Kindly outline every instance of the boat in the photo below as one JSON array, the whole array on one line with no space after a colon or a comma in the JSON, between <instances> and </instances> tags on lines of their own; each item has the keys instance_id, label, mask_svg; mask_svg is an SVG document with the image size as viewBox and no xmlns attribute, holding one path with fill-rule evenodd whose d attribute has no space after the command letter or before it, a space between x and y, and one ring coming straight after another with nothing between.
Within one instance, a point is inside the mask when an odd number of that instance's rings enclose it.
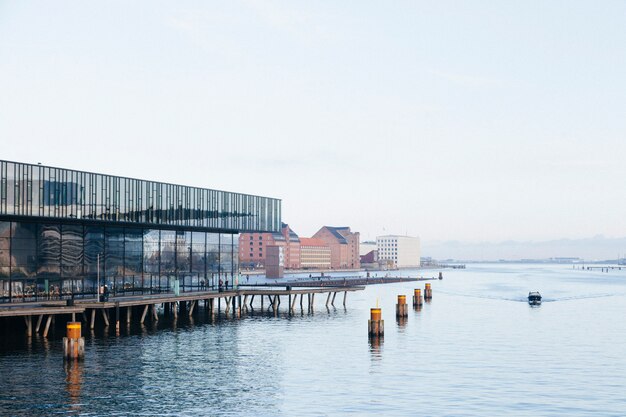
<instances>
[{"instance_id":1,"label":"boat","mask_svg":"<svg viewBox=\"0 0 626 417\"><path fill-rule=\"evenodd\" d=\"M541 302L542 298L539 292L535 291L536 292L529 292L528 299L529 306L530 305L541 305Z\"/></svg>"}]
</instances>

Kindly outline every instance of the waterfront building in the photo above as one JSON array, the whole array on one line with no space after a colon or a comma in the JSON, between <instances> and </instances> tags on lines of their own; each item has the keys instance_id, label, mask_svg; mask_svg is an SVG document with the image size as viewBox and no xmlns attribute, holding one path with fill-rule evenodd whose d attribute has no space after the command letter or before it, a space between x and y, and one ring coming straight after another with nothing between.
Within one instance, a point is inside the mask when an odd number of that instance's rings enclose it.
<instances>
[{"instance_id":1,"label":"waterfront building","mask_svg":"<svg viewBox=\"0 0 626 417\"><path fill-rule=\"evenodd\" d=\"M242 267L248 269L261 268L265 267L267 252L266 248L269 246L278 246L283 248L284 260L284 266L288 269L300 269L300 240L297 234L290 228L288 224L282 223L280 232L264 233L242 233L239 237L239 257Z\"/></svg>"},{"instance_id":2,"label":"waterfront building","mask_svg":"<svg viewBox=\"0 0 626 417\"><path fill-rule=\"evenodd\" d=\"M360 234L357 232L352 233L349 227L338 227L324 226L316 233L311 237L321 239L324 243L330 247L331 253L331 269L360 268L359 245Z\"/></svg>"},{"instance_id":3,"label":"waterfront building","mask_svg":"<svg viewBox=\"0 0 626 417\"><path fill-rule=\"evenodd\" d=\"M386 262L397 268L416 267L420 267L420 241L418 237L403 236L397 235L386 235L376 237L378 257L378 262Z\"/></svg>"},{"instance_id":4,"label":"waterfront building","mask_svg":"<svg viewBox=\"0 0 626 417\"><path fill-rule=\"evenodd\" d=\"M97 277L114 292L168 291L176 279L184 289L211 286L222 274L232 276L238 272L239 232L281 232L281 200L272 198L59 168L0 160L0 301L26 300L41 297L81 296L95 293Z\"/></svg>"},{"instance_id":5,"label":"waterfront building","mask_svg":"<svg viewBox=\"0 0 626 417\"><path fill-rule=\"evenodd\" d=\"M307 238L300 238L300 245L301 267L304 269L331 269L331 251L329 246L321 239Z\"/></svg>"}]
</instances>

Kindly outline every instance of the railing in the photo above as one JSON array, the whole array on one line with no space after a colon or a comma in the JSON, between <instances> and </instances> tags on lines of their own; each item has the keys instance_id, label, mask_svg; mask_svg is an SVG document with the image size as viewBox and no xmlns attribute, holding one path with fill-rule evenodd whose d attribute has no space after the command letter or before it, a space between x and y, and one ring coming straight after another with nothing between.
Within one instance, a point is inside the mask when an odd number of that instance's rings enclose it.
<instances>
[{"instance_id":1,"label":"railing","mask_svg":"<svg viewBox=\"0 0 626 417\"><path fill-rule=\"evenodd\" d=\"M232 273L216 273L207 275L186 273L185 274L149 275L136 275L109 277L100 277L100 287L106 286L106 294L112 296L125 296L168 293L179 293L218 290L222 287L232 288L234 281ZM22 279L0 279L0 303L50 301L74 299L96 298L97 280L92 278L82 278L78 279L44 280Z\"/></svg>"}]
</instances>

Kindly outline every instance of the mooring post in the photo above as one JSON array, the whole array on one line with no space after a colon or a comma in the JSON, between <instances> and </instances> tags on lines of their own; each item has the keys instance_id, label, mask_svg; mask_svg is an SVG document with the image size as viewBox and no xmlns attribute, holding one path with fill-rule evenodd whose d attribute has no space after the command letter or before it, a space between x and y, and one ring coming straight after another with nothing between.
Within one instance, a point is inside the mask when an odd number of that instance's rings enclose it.
<instances>
[{"instance_id":1,"label":"mooring post","mask_svg":"<svg viewBox=\"0 0 626 417\"><path fill-rule=\"evenodd\" d=\"M406 295L398 295L397 297L396 312L396 317L401 318L409 317L408 316L408 312L406 308Z\"/></svg>"},{"instance_id":2,"label":"mooring post","mask_svg":"<svg viewBox=\"0 0 626 417\"><path fill-rule=\"evenodd\" d=\"M92 309L91 312L91 318L90 325L90 329L93 330L95 326L95 323L96 309Z\"/></svg>"},{"instance_id":3,"label":"mooring post","mask_svg":"<svg viewBox=\"0 0 626 417\"><path fill-rule=\"evenodd\" d=\"M425 288L424 299L427 300L431 300L432 298L432 290L430 282L425 284Z\"/></svg>"},{"instance_id":4,"label":"mooring post","mask_svg":"<svg viewBox=\"0 0 626 417\"><path fill-rule=\"evenodd\" d=\"M368 320L368 332L369 336L384 336L384 320L381 319L382 315L381 308L376 308L370 308L371 314L370 320Z\"/></svg>"},{"instance_id":5,"label":"mooring post","mask_svg":"<svg viewBox=\"0 0 626 417\"><path fill-rule=\"evenodd\" d=\"M346 307L346 301L347 295L347 291L344 291L343 304L344 307Z\"/></svg>"},{"instance_id":6,"label":"mooring post","mask_svg":"<svg viewBox=\"0 0 626 417\"><path fill-rule=\"evenodd\" d=\"M129 326L131 322L132 310L132 306L128 306L126 310L127 325L128 324Z\"/></svg>"},{"instance_id":7,"label":"mooring post","mask_svg":"<svg viewBox=\"0 0 626 417\"><path fill-rule=\"evenodd\" d=\"M421 293L421 289L414 289L413 304L414 307L417 308L421 307L423 302L422 299Z\"/></svg>"},{"instance_id":8,"label":"mooring post","mask_svg":"<svg viewBox=\"0 0 626 417\"><path fill-rule=\"evenodd\" d=\"M66 335L63 339L64 359L84 359L84 339L81 335L81 322L68 322L66 326Z\"/></svg>"}]
</instances>

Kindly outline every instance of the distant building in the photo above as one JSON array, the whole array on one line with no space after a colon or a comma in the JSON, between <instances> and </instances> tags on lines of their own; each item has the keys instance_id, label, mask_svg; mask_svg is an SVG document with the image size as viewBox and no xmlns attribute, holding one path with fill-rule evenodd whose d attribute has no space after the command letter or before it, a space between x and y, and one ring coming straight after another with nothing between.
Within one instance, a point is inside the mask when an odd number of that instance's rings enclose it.
<instances>
[{"instance_id":1,"label":"distant building","mask_svg":"<svg viewBox=\"0 0 626 417\"><path fill-rule=\"evenodd\" d=\"M331 251L329 246L321 239L309 238L300 238L300 255L301 267L304 269L331 269Z\"/></svg>"},{"instance_id":2,"label":"distant building","mask_svg":"<svg viewBox=\"0 0 626 417\"><path fill-rule=\"evenodd\" d=\"M368 264L372 264L378 262L378 255L377 250L373 250L362 256L361 255L360 260L361 264L367 263Z\"/></svg>"},{"instance_id":3,"label":"distant building","mask_svg":"<svg viewBox=\"0 0 626 417\"><path fill-rule=\"evenodd\" d=\"M377 250L377 246L375 241L367 241L363 242L360 242L359 249L359 256L363 256L369 253L374 250Z\"/></svg>"},{"instance_id":4,"label":"distant building","mask_svg":"<svg viewBox=\"0 0 626 417\"><path fill-rule=\"evenodd\" d=\"M286 224L284 222L282 225L282 234L285 239L286 244L285 247L285 269L301 269L301 256L300 251L301 245L299 236Z\"/></svg>"},{"instance_id":5,"label":"distant building","mask_svg":"<svg viewBox=\"0 0 626 417\"><path fill-rule=\"evenodd\" d=\"M392 263L396 268L412 267L420 267L420 240L416 237L394 235L378 236L376 239L378 251L378 261Z\"/></svg>"},{"instance_id":6,"label":"distant building","mask_svg":"<svg viewBox=\"0 0 626 417\"><path fill-rule=\"evenodd\" d=\"M357 232L352 233L349 227L338 227L324 226L318 232L313 235L313 238L321 239L325 244L329 246L331 253L331 269L356 268L360 268L359 249L359 242L360 234Z\"/></svg>"},{"instance_id":7,"label":"distant building","mask_svg":"<svg viewBox=\"0 0 626 417\"><path fill-rule=\"evenodd\" d=\"M267 246L278 246L283 248L284 263L284 267L288 269L300 269L300 243L298 235L290 229L287 224L281 223L281 232L267 233L243 233L239 235L239 255L240 263L242 268L264 268L267 254Z\"/></svg>"}]
</instances>

